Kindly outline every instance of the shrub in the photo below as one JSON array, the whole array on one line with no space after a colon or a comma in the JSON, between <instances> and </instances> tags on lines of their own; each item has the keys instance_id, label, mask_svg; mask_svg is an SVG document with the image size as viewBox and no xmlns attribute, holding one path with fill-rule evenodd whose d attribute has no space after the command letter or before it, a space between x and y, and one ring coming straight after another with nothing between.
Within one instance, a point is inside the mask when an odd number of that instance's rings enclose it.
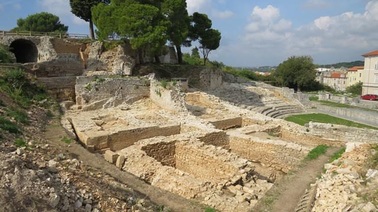
<instances>
[{"instance_id":1,"label":"shrub","mask_svg":"<svg viewBox=\"0 0 378 212\"><path fill-rule=\"evenodd\" d=\"M11 63L13 62L13 58L9 51L7 47L3 45L0 45L0 63Z\"/></svg>"},{"instance_id":2,"label":"shrub","mask_svg":"<svg viewBox=\"0 0 378 212\"><path fill-rule=\"evenodd\" d=\"M362 87L363 83L362 82L358 82L360 83L357 83L353 85L349 86L346 88L346 92L356 95L361 95L362 91Z\"/></svg>"}]
</instances>

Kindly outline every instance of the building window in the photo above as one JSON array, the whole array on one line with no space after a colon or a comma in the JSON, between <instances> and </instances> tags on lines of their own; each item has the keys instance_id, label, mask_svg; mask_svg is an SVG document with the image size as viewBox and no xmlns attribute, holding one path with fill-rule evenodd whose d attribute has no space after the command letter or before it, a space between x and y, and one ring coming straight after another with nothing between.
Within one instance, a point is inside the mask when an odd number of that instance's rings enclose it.
<instances>
[{"instance_id":1,"label":"building window","mask_svg":"<svg viewBox=\"0 0 378 212\"><path fill-rule=\"evenodd\" d=\"M361 77L361 73L359 73L359 77Z\"/></svg>"},{"instance_id":2,"label":"building window","mask_svg":"<svg viewBox=\"0 0 378 212\"><path fill-rule=\"evenodd\" d=\"M377 83L378 83L378 74L374 74L374 78L375 78L374 82Z\"/></svg>"}]
</instances>

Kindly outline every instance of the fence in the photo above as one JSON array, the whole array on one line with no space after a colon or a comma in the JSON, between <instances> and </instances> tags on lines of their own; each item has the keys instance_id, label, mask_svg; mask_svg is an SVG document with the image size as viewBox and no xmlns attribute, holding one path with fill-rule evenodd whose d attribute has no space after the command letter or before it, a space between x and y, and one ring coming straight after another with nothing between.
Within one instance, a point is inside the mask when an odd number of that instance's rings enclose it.
<instances>
[{"instance_id":1,"label":"fence","mask_svg":"<svg viewBox=\"0 0 378 212\"><path fill-rule=\"evenodd\" d=\"M61 38L68 38L83 39L87 39L90 37L86 34L69 33L57 32L43 32L25 31L14 32L6 31L1 31L0 29L0 37L9 36L49 36Z\"/></svg>"}]
</instances>

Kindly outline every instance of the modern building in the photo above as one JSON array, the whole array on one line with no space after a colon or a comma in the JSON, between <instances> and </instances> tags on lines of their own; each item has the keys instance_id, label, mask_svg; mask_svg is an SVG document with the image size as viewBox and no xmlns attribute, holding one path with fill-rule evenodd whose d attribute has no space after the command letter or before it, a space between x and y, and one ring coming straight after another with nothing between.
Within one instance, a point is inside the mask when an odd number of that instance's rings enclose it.
<instances>
[{"instance_id":1,"label":"modern building","mask_svg":"<svg viewBox=\"0 0 378 212\"><path fill-rule=\"evenodd\" d=\"M362 73L363 80L362 95L369 94L377 94L378 96L378 50L375 50L362 55L365 59L364 60L364 64L363 75Z\"/></svg>"},{"instance_id":2,"label":"modern building","mask_svg":"<svg viewBox=\"0 0 378 212\"><path fill-rule=\"evenodd\" d=\"M327 72L323 73L323 84L327 85L338 91L345 91L345 90L347 86L346 82L347 82L346 72L342 71L334 71L332 72Z\"/></svg>"}]
</instances>

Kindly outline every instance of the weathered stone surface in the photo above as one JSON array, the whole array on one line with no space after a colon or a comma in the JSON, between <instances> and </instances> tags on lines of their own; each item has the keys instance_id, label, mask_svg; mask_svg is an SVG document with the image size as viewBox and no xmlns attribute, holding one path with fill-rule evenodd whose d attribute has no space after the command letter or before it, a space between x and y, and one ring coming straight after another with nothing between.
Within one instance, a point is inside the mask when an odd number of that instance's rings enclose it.
<instances>
[{"instance_id":1,"label":"weathered stone surface","mask_svg":"<svg viewBox=\"0 0 378 212\"><path fill-rule=\"evenodd\" d=\"M110 163L114 164L117 160L117 159L119 156L120 155L110 150L106 150L104 154L104 156L105 160L109 162Z\"/></svg>"}]
</instances>

